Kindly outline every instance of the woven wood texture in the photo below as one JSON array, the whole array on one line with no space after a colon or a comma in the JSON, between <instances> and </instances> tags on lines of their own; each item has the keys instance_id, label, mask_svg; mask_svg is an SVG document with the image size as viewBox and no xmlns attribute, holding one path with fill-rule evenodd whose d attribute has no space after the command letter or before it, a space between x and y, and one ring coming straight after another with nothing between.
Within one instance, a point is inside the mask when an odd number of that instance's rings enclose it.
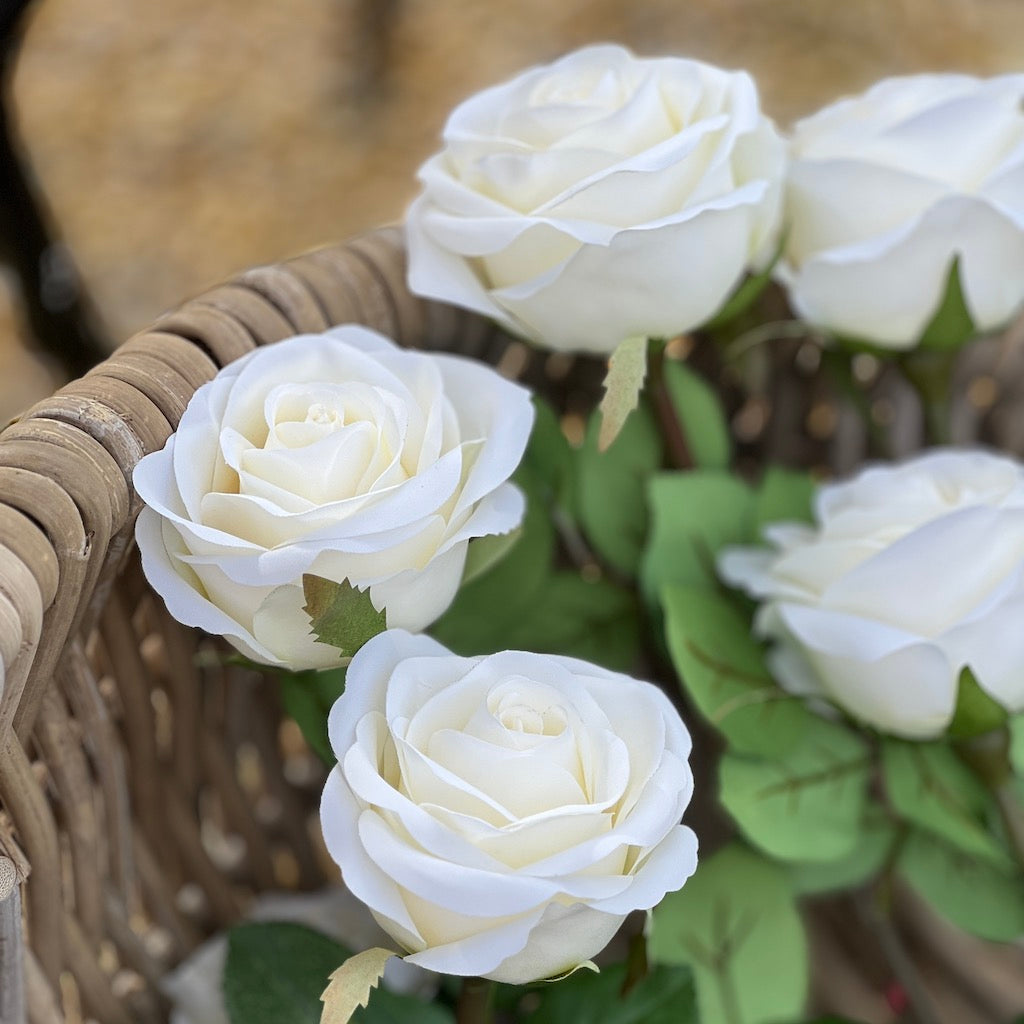
<instances>
[{"instance_id":1,"label":"woven wood texture","mask_svg":"<svg viewBox=\"0 0 1024 1024\"><path fill-rule=\"evenodd\" d=\"M131 540L139 502L131 486L132 469L142 456L163 446L194 391L227 363L260 345L343 322L364 323L407 345L449 349L478 357L541 388L569 415L593 402L602 373L600 363L541 354L505 336L475 315L411 297L406 290L401 230L383 229L347 243L247 273L190 301L123 345L112 358L35 407L0 434L0 992L2 1024L52 1024L91 1018L106 1024L156 1024L167 1017L158 979L208 933L235 920L253 893L272 887L309 888L333 875L312 818L324 774L283 716L272 690L246 669L226 664L219 644L175 623L145 586ZM758 420L748 398L733 411L745 457L771 443L793 460L846 468L864 456L867 441L838 406L827 430L814 427L822 395L816 366L801 370L791 345L744 382L773 402ZM980 1024L1020 995L1020 960L958 936L954 959L962 965L982 962L962 1022ZM830 964L828 992L841 993L847 1013L870 992L825 919L816 923L821 962ZM1006 421L1000 433L1024 438L1019 416ZM696 353L712 374L723 370L713 354ZM988 411L969 422L973 434L992 421ZM913 415L900 447L915 445Z\"/></svg>"}]
</instances>

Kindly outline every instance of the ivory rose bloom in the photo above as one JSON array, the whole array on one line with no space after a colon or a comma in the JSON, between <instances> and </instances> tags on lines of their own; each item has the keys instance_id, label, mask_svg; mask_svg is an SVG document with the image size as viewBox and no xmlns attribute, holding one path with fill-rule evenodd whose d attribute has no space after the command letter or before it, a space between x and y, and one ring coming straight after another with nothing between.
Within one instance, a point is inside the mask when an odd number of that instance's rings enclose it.
<instances>
[{"instance_id":1,"label":"ivory rose bloom","mask_svg":"<svg viewBox=\"0 0 1024 1024\"><path fill-rule=\"evenodd\" d=\"M901 464L869 468L850 481L820 488L816 504L816 526L780 522L764 531L773 549L728 549L719 562L722 576L763 602L754 621L757 631L775 642L770 661L779 684L791 692L825 698L869 726L904 737L925 738L942 735L954 715L960 671L969 667L982 690L1012 714L1024 709L1024 466L1010 459L975 450L937 450Z\"/></svg>"},{"instance_id":2,"label":"ivory rose bloom","mask_svg":"<svg viewBox=\"0 0 1024 1024\"><path fill-rule=\"evenodd\" d=\"M457 657L428 637L390 630L370 640L349 666L346 691L330 712L329 734L338 762L326 784L320 809L324 838L351 891L367 904L380 924L408 954L406 961L439 972L523 983L561 974L588 960L605 946L630 911L654 907L668 891L679 889L696 868L696 837L679 821L692 792L689 734L668 699L654 686L571 658L511 652L473 658Z\"/></svg>"},{"instance_id":3,"label":"ivory rose bloom","mask_svg":"<svg viewBox=\"0 0 1024 1024\"><path fill-rule=\"evenodd\" d=\"M952 262L958 256L962 289L973 323L980 331L1001 327L1024 305L1024 74L982 80L961 74L905 76L882 81L860 96L839 101L795 126L787 191L788 235L779 277L788 285L793 305L803 318L826 329L893 349L913 348L939 306Z\"/></svg>"},{"instance_id":4,"label":"ivory rose bloom","mask_svg":"<svg viewBox=\"0 0 1024 1024\"><path fill-rule=\"evenodd\" d=\"M457 592L470 539L509 531L520 523L525 508L522 495L508 480L523 455L534 416L528 393L484 365L450 355L405 351L380 335L358 326L344 326L320 335L301 336L257 350L228 366L195 393L167 447L140 460L133 479L146 506L138 518L137 537L147 578L177 620L226 637L240 652L259 662L300 670L340 664L339 651L312 638L301 579L306 572L368 590L375 608L386 609L387 625L421 629L441 615Z\"/></svg>"},{"instance_id":5,"label":"ivory rose bloom","mask_svg":"<svg viewBox=\"0 0 1024 1024\"><path fill-rule=\"evenodd\" d=\"M444 148L419 170L424 192L407 214L411 290L477 311L547 348L607 354L629 336L671 336L704 323L724 304L751 263L770 257L779 220L785 147L770 121L762 115L755 86L750 76L679 58L640 59L618 45L591 46L471 97L451 114L444 131Z\"/></svg>"}]
</instances>

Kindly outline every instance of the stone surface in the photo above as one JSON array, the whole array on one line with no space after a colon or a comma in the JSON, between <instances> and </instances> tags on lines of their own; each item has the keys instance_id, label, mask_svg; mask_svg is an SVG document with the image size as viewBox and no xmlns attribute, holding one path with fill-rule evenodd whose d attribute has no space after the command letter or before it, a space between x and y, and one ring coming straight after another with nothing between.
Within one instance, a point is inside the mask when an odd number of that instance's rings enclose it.
<instances>
[{"instance_id":1,"label":"stone surface","mask_svg":"<svg viewBox=\"0 0 1024 1024\"><path fill-rule=\"evenodd\" d=\"M447 111L468 93L587 41L615 38L645 53L679 53L753 71L761 86L766 107L781 123L888 73L957 67L984 73L1010 69L1019 62L1018 40L1024 36L1024 5L1017 0L849 0L839 3L775 0L518 0L504 4L466 0L167 0L141 8L135 0L39 0L17 67L15 94L25 143L55 216L109 329L112 342L122 340L171 305L247 265L274 260L401 216L415 190L414 169L434 149ZM0 286L0 362L35 370L9 350L18 343L8 296ZM13 411L6 393L0 390L0 418ZM32 388L48 390L52 381L36 376Z\"/></svg>"}]
</instances>

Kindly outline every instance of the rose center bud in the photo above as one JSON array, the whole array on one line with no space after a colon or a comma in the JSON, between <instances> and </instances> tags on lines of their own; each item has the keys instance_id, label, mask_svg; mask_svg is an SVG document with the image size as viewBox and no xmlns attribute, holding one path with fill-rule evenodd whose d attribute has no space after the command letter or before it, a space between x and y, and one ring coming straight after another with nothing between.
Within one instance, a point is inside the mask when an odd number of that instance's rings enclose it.
<instances>
[{"instance_id":1,"label":"rose center bud","mask_svg":"<svg viewBox=\"0 0 1024 1024\"><path fill-rule=\"evenodd\" d=\"M547 736L555 736L560 734L566 726L566 717L564 709L559 706L549 705L539 708L523 701L518 693L506 695L500 702L496 716L503 726L510 731Z\"/></svg>"},{"instance_id":2,"label":"rose center bud","mask_svg":"<svg viewBox=\"0 0 1024 1024\"><path fill-rule=\"evenodd\" d=\"M339 413L337 409L327 407L321 403L314 403L309 408L306 415L306 422L335 426L344 425L344 417Z\"/></svg>"}]
</instances>

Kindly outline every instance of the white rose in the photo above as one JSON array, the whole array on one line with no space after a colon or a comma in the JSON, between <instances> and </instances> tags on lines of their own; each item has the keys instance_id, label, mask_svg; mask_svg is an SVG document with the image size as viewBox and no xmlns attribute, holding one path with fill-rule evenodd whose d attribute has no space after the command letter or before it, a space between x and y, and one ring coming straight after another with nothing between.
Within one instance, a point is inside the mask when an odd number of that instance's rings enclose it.
<instances>
[{"instance_id":1,"label":"white rose","mask_svg":"<svg viewBox=\"0 0 1024 1024\"><path fill-rule=\"evenodd\" d=\"M719 562L723 577L763 601L754 622L759 633L776 641L770 658L777 681L790 692L823 697L868 725L907 738L940 736L954 716L960 672L968 666L982 690L1012 714L1024 707L1024 467L1010 459L976 451L937 450L899 465L869 468L850 481L820 488L816 504L817 525L775 523L764 532L775 549L727 549Z\"/></svg>"},{"instance_id":2,"label":"white rose","mask_svg":"<svg viewBox=\"0 0 1024 1024\"><path fill-rule=\"evenodd\" d=\"M301 336L260 349L233 363L195 393L167 447L140 460L133 479L147 507L140 513L136 533L146 576L176 619L226 637L240 652L259 662L296 669L322 668L341 663L338 650L311 637L301 581L306 572L364 589L390 625L420 630L442 614L457 592L470 538L507 532L519 525L525 508L522 495L508 480L523 455L534 417L528 393L482 364L449 355L406 351L368 329L348 325L320 335Z\"/></svg>"},{"instance_id":3,"label":"white rose","mask_svg":"<svg viewBox=\"0 0 1024 1024\"><path fill-rule=\"evenodd\" d=\"M631 336L671 336L704 323L724 304L750 264L770 256L779 220L785 147L770 121L761 114L755 85L749 75L677 58L639 59L622 47L605 45L586 48L471 97L451 114L444 132L445 149L420 168L423 193L407 214L411 290L481 312L515 332L551 348L607 354Z\"/></svg>"},{"instance_id":4,"label":"white rose","mask_svg":"<svg viewBox=\"0 0 1024 1024\"><path fill-rule=\"evenodd\" d=\"M689 734L668 699L654 686L571 658L512 652L461 659L427 637L389 630L366 643L350 665L346 691L330 712L329 733L338 761L325 786L320 812L325 840L351 891L368 905L379 923L409 954L405 960L440 973L484 976L508 983L525 983L565 972L588 960L605 946L630 911L654 907L667 892L680 888L696 867L696 837L679 820L692 792Z\"/></svg>"},{"instance_id":5,"label":"white rose","mask_svg":"<svg viewBox=\"0 0 1024 1024\"><path fill-rule=\"evenodd\" d=\"M896 349L913 347L939 306L952 262L957 256L966 305L978 330L989 330L1007 323L1024 301L1024 74L985 80L953 74L912 76L881 81L861 96L839 101L795 126L787 192L788 236L780 276L789 288L794 309L806 320L835 332Z\"/></svg>"}]
</instances>

